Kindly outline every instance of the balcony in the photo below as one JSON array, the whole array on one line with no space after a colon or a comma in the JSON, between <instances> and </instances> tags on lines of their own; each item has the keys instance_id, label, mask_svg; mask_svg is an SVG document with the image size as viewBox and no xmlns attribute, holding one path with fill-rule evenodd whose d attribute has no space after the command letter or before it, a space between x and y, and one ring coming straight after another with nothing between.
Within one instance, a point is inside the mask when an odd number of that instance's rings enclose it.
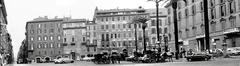
<instances>
[{"instance_id":1,"label":"balcony","mask_svg":"<svg viewBox=\"0 0 240 66\"><path fill-rule=\"evenodd\" d=\"M230 34L240 32L239 28L240 30L240 27L236 27L234 28L227 29L222 33L225 34Z\"/></svg>"}]
</instances>

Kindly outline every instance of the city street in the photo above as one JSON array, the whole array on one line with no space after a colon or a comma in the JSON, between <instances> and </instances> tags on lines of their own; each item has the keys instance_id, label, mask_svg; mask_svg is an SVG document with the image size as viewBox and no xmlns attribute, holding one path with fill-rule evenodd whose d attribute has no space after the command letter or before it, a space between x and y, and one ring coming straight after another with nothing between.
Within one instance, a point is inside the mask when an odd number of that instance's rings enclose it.
<instances>
[{"instance_id":1,"label":"city street","mask_svg":"<svg viewBox=\"0 0 240 66\"><path fill-rule=\"evenodd\" d=\"M240 66L240 59L222 59L220 60L203 61L198 61L188 62L184 61L180 62L174 62L158 63L137 63L123 62L120 64L98 64L98 65L91 62L79 61L74 63L64 64L60 64L48 63L32 64L18 64L6 65L9 66Z\"/></svg>"}]
</instances>

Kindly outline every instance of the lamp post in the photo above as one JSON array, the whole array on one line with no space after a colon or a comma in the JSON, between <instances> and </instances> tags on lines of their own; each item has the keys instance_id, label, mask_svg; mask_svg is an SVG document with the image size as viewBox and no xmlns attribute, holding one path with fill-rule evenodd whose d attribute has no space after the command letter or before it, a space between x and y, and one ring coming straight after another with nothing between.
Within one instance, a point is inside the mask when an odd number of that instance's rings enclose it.
<instances>
[{"instance_id":1,"label":"lamp post","mask_svg":"<svg viewBox=\"0 0 240 66\"><path fill-rule=\"evenodd\" d=\"M143 34L143 38L144 50L143 52L145 53L146 51L146 41L145 34L145 30L147 26L147 24L146 23L142 23Z\"/></svg>"},{"instance_id":2,"label":"lamp post","mask_svg":"<svg viewBox=\"0 0 240 66\"><path fill-rule=\"evenodd\" d=\"M157 41L162 41L160 40L159 31L159 9L158 11L159 6L159 2L164 1L162 0L147 0L150 1L154 1L156 4L156 22L157 34Z\"/></svg>"}]
</instances>

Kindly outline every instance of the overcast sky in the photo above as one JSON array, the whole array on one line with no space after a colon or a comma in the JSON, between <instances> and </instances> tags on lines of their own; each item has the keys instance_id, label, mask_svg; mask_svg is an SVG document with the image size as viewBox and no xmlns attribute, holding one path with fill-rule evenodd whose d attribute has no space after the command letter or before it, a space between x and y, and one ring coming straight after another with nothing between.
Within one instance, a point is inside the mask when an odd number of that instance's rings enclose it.
<instances>
[{"instance_id":1,"label":"overcast sky","mask_svg":"<svg viewBox=\"0 0 240 66\"><path fill-rule=\"evenodd\" d=\"M129 8L137 8L140 6L141 6L146 9L147 8L155 8L155 3L153 2L149 2L146 0L5 0L5 3L7 11L8 17L7 15L8 21L8 27L7 25L8 30L11 35L11 37L13 40L12 45L13 43L13 48L15 57L16 59L16 56L22 41L26 38L25 37L24 33L26 32L25 29L26 22L31 20L40 16L47 16L51 18L55 17L56 16L61 17L66 16L66 17L70 16L73 18L81 18L92 19L94 13L94 9L97 7L100 9L113 9L120 8L118 9Z\"/></svg>"}]
</instances>

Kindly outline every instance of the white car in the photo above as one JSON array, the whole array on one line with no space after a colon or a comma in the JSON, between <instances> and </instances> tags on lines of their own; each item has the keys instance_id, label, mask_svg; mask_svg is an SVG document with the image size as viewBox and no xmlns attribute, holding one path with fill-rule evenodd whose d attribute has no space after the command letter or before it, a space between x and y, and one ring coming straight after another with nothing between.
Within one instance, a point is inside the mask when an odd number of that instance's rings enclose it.
<instances>
[{"instance_id":1,"label":"white car","mask_svg":"<svg viewBox=\"0 0 240 66\"><path fill-rule=\"evenodd\" d=\"M62 63L73 63L75 61L73 59L65 58L58 58L60 59L55 59L54 62L55 64Z\"/></svg>"},{"instance_id":2,"label":"white car","mask_svg":"<svg viewBox=\"0 0 240 66\"><path fill-rule=\"evenodd\" d=\"M240 55L240 47L234 47L230 48L227 48L227 54L234 55Z\"/></svg>"},{"instance_id":3,"label":"white car","mask_svg":"<svg viewBox=\"0 0 240 66\"><path fill-rule=\"evenodd\" d=\"M95 58L93 57L85 57L81 60L86 61L90 61Z\"/></svg>"}]
</instances>

